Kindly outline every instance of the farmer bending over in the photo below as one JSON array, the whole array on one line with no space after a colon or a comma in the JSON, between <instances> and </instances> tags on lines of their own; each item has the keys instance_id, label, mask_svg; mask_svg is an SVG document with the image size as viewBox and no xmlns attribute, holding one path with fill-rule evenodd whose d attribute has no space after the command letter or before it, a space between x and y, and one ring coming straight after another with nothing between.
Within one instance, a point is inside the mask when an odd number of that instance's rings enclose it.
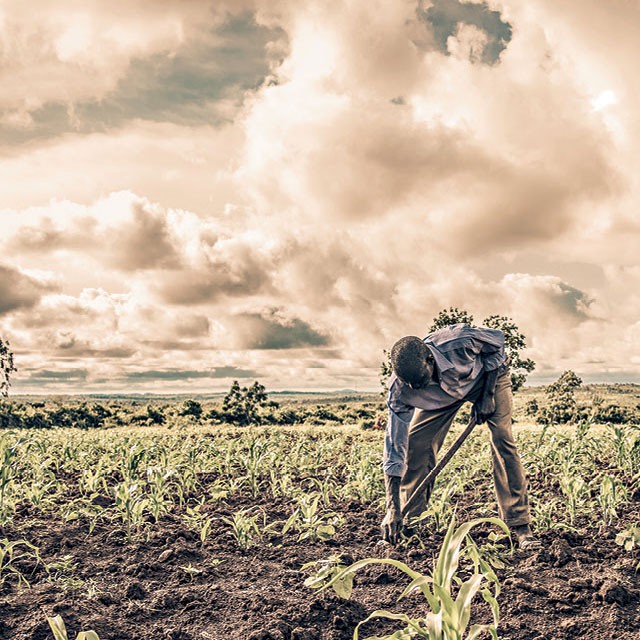
<instances>
[{"instance_id":1,"label":"farmer bending over","mask_svg":"<svg viewBox=\"0 0 640 640\"><path fill-rule=\"evenodd\" d=\"M473 402L473 412L478 424L487 423L491 432L494 481L500 516L513 531L517 542L522 549L538 545L531 531L526 477L518 454L511 427L512 401L511 378L504 347L504 335L500 330L455 324L430 334L423 340L414 336L403 337L390 350L393 373L390 379L388 400L389 416L385 437L383 461L385 480L387 513L382 523L382 536L394 545L403 526L402 510L423 480L436 464L436 456L459 409L466 401ZM405 517L417 517L426 509L433 486L433 481L416 498Z\"/></svg>"}]
</instances>

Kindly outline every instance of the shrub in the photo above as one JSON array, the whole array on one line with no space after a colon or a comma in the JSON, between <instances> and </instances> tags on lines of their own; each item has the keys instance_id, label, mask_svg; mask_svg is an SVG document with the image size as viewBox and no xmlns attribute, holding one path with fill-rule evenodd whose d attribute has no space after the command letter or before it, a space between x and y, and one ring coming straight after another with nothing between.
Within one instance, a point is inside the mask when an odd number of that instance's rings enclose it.
<instances>
[{"instance_id":1,"label":"shrub","mask_svg":"<svg viewBox=\"0 0 640 640\"><path fill-rule=\"evenodd\" d=\"M277 403L269 402L265 387L256 381L249 387L240 387L238 381L234 381L229 391L223 401L221 417L224 421L242 426L252 424L256 424L261 422L260 409L269 407L273 408L277 407Z\"/></svg>"},{"instance_id":2,"label":"shrub","mask_svg":"<svg viewBox=\"0 0 640 640\"><path fill-rule=\"evenodd\" d=\"M548 399L548 405L538 415L537 421L541 424L563 424L573 422L579 417L575 396L575 392L582 384L582 380L572 370L567 370L553 383L547 386L545 393Z\"/></svg>"},{"instance_id":3,"label":"shrub","mask_svg":"<svg viewBox=\"0 0 640 640\"><path fill-rule=\"evenodd\" d=\"M191 416L198 420L202 417L203 409L201 403L195 400L189 399L184 402L181 407L179 411L179 416Z\"/></svg>"}]
</instances>

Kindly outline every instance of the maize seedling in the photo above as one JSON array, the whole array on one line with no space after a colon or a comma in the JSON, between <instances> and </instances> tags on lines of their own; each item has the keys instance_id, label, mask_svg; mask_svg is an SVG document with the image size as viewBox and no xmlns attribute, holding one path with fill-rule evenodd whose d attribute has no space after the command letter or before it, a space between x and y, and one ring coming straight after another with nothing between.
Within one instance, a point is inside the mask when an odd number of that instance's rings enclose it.
<instances>
[{"instance_id":1,"label":"maize seedling","mask_svg":"<svg viewBox=\"0 0 640 640\"><path fill-rule=\"evenodd\" d=\"M509 535L508 525L496 518L483 518L474 520L455 528L455 518L452 518L431 577L422 575L398 560L366 558L336 572L335 566L321 567L320 573L304 581L307 586L324 589L331 586L338 595L348 597L351 593L355 572L370 564L391 565L406 573L412 580L399 599L419 590L424 595L430 610L425 617L412 618L405 614L398 614L383 610L374 611L369 617L359 623L354 632L353 640L358 640L361 626L372 619L381 618L402 622L405 626L392 634L381 637L371 637L367 640L392 640L418 638L433 640L476 640L484 633L489 633L494 640L498 640L497 629L499 618L499 607L496 599L501 588L495 573L479 554L473 554L474 572L464 583L457 575L462 545L473 527L482 523L492 523ZM469 627L472 600L479 592L492 609L493 624L475 624ZM454 599L452 588L454 583L458 585L457 593ZM493 591L488 587L493 583Z\"/></svg>"}]
</instances>

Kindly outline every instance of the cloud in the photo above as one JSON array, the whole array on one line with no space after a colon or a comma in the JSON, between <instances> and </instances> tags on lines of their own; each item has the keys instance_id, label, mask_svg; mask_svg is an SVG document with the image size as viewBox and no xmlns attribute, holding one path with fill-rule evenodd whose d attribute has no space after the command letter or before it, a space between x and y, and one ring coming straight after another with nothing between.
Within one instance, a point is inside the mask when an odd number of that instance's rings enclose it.
<instances>
[{"instance_id":1,"label":"cloud","mask_svg":"<svg viewBox=\"0 0 640 640\"><path fill-rule=\"evenodd\" d=\"M0 316L19 309L31 308L35 306L45 292L49 291L55 286L50 277L44 273L31 273L6 265L0 265Z\"/></svg>"},{"instance_id":2,"label":"cloud","mask_svg":"<svg viewBox=\"0 0 640 640\"><path fill-rule=\"evenodd\" d=\"M132 381L182 381L200 379L252 378L256 378L260 375L255 371L242 369L234 367L217 367L210 370L182 370L178 369L168 370L155 370L135 371L126 374L125 379Z\"/></svg>"},{"instance_id":3,"label":"cloud","mask_svg":"<svg viewBox=\"0 0 640 640\"><path fill-rule=\"evenodd\" d=\"M0 121L13 132L1 150L0 181L3 185L3 265L12 272L0 329L20 351L22 366L67 370L73 366L91 371L82 389L119 387L194 389L214 386L208 378L179 379L180 373L234 369L255 372L271 387L375 385L382 350L403 334L424 333L438 311L451 305L470 310L478 320L494 313L512 316L529 340L530 353L546 376L566 368L607 375L638 370L637 322L640 312L637 271L639 170L635 141L640 133L640 84L633 68L638 10L631 2L613 11L594 1L559 3L515 0L406 2L247 1L234 3L66 4L67 24L60 3L37 4L38 14L17 6L0 32L7 55ZM127 373L175 371L176 379L126 379ZM35 292L16 273L47 286Z\"/></svg>"},{"instance_id":4,"label":"cloud","mask_svg":"<svg viewBox=\"0 0 640 640\"><path fill-rule=\"evenodd\" d=\"M167 225L166 212L143 201L131 202L131 210L132 218L129 224L120 226L113 230L107 228L104 233L112 236L106 240L110 246L111 262L115 267L127 271L134 271L143 269L178 266L178 255L173 245Z\"/></svg>"},{"instance_id":5,"label":"cloud","mask_svg":"<svg viewBox=\"0 0 640 640\"><path fill-rule=\"evenodd\" d=\"M239 342L239 347L244 349L277 350L328 346L330 341L327 336L314 329L307 323L298 318L290 318L280 310L273 309L263 313L248 313L238 314L232 318L233 325L232 330Z\"/></svg>"},{"instance_id":6,"label":"cloud","mask_svg":"<svg viewBox=\"0 0 640 640\"><path fill-rule=\"evenodd\" d=\"M189 125L222 124L231 119L241 106L245 91L258 87L269 73L273 56L279 56L286 46L283 32L257 24L252 13L225 13L224 7L219 7L220 13L210 11L194 13L189 6L188 11L176 11L166 23L151 16L151 29L158 28L158 39L136 49L125 47L118 56L110 46L104 56L112 59L112 65L107 67L104 60L84 59L80 62L75 58L93 50L89 45L79 51L69 52L70 58L53 51L46 51L47 41L41 42L43 59L30 61L32 65L47 64L53 73L59 73L67 85L66 91L56 92L56 85L52 85L49 92L21 105L14 104L6 107L0 121L0 130L4 142L14 144L61 135L66 132L89 133L119 127L130 120L138 119ZM70 16L77 24L74 34L69 31L67 40L97 36L82 18ZM100 78L90 85L84 75L100 68ZM55 32L41 32L42 38L56 39ZM105 39L111 38L107 29L98 29ZM90 22L96 23L100 18L93 15ZM138 18L129 15L133 23ZM193 23L198 17L202 24Z\"/></svg>"},{"instance_id":7,"label":"cloud","mask_svg":"<svg viewBox=\"0 0 640 640\"><path fill-rule=\"evenodd\" d=\"M50 381L64 381L71 382L83 381L88 378L89 372L85 369L59 370L48 370L43 370L30 372L28 379L22 383L35 384Z\"/></svg>"}]
</instances>

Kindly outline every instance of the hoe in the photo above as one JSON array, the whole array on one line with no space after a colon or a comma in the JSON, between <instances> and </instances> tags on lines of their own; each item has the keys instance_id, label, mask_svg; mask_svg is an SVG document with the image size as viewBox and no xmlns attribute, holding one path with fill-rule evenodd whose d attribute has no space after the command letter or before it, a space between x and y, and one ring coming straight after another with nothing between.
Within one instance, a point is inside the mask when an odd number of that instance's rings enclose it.
<instances>
[{"instance_id":1,"label":"hoe","mask_svg":"<svg viewBox=\"0 0 640 640\"><path fill-rule=\"evenodd\" d=\"M431 483L447 464L463 443L477 424L473 413L464 431L458 437L451 447L424 479L415 490L401 511L404 517L410 510L426 487Z\"/></svg>"}]
</instances>

